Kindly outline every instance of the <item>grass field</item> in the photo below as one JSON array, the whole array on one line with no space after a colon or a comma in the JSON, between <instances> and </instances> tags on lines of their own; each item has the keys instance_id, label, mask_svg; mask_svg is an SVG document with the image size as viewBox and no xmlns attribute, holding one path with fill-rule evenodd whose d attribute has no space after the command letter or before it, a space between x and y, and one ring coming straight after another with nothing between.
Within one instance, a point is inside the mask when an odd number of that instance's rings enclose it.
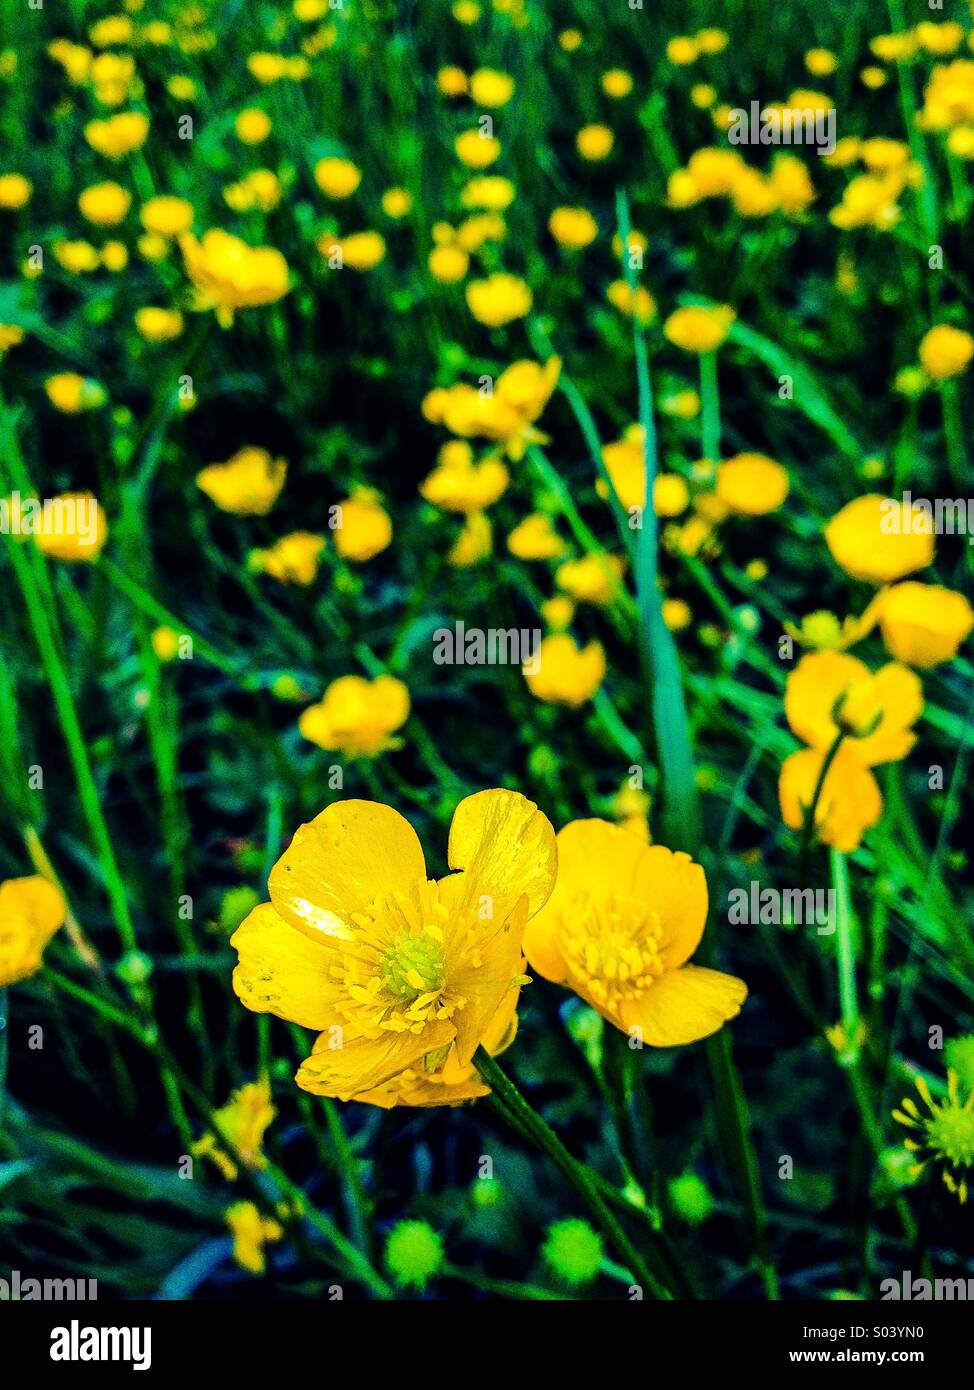
<instances>
[{"instance_id":1,"label":"grass field","mask_svg":"<svg viewBox=\"0 0 974 1390\"><path fill-rule=\"evenodd\" d=\"M932 1280L974 1277L968 1185L974 1168L974 900L970 864L974 483L970 444L974 308L974 17L961 3L526 0L46 4L0 0L0 1274L97 1280L101 1297L350 1299L873 1299L905 1269Z\"/></svg>"}]
</instances>

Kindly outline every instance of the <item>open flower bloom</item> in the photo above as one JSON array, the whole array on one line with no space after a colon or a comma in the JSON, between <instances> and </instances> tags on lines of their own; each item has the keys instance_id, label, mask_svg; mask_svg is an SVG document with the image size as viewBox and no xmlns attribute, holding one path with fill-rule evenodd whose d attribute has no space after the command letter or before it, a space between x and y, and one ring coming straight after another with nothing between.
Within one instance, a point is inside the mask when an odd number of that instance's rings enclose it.
<instances>
[{"instance_id":1,"label":"open flower bloom","mask_svg":"<svg viewBox=\"0 0 974 1390\"><path fill-rule=\"evenodd\" d=\"M338 522L334 530L334 543L336 552L351 563L366 563L391 545L393 534L392 522L381 501L379 494L373 489L361 486L354 489L351 495L338 504Z\"/></svg>"},{"instance_id":2,"label":"open flower bloom","mask_svg":"<svg viewBox=\"0 0 974 1390\"><path fill-rule=\"evenodd\" d=\"M919 678L906 667L892 661L873 674L864 663L847 653L825 650L805 655L787 679L784 703L786 716L794 734L814 749L828 749L838 736L840 727L847 732L847 741L863 765L872 766L905 758L917 741L912 727L923 711L922 687Z\"/></svg>"},{"instance_id":3,"label":"open flower bloom","mask_svg":"<svg viewBox=\"0 0 974 1390\"><path fill-rule=\"evenodd\" d=\"M664 336L672 343L686 352L701 354L715 351L725 340L736 318L736 312L728 306L715 304L707 306L690 306L676 310L668 317L663 326Z\"/></svg>"},{"instance_id":4,"label":"open flower bloom","mask_svg":"<svg viewBox=\"0 0 974 1390\"><path fill-rule=\"evenodd\" d=\"M793 830L803 830L812 803L818 790L814 827L817 840L846 854L859 848L864 833L878 823L883 811L882 796L874 775L861 761L848 742L844 741L833 758L820 789L819 784L828 750L807 748L796 751L787 758L782 766L779 779L779 800L783 822Z\"/></svg>"},{"instance_id":5,"label":"open flower bloom","mask_svg":"<svg viewBox=\"0 0 974 1390\"><path fill-rule=\"evenodd\" d=\"M517 361L505 370L497 380L491 394L483 394L477 387L464 383L429 393L424 402L424 414L434 423L441 423L455 435L465 438L483 437L502 444L511 459L518 460L523 456L529 444L547 442L547 438L533 427L553 393L560 374L561 360L553 356L543 365L526 359Z\"/></svg>"},{"instance_id":6,"label":"open flower bloom","mask_svg":"<svg viewBox=\"0 0 974 1390\"><path fill-rule=\"evenodd\" d=\"M240 239L220 229L211 229L200 239L186 232L179 239L187 274L197 290L197 308L214 309L220 325L227 328L232 324L235 311L242 308L275 302L287 294L290 286L288 265L280 251L271 247L252 248Z\"/></svg>"},{"instance_id":7,"label":"open flower bloom","mask_svg":"<svg viewBox=\"0 0 974 1390\"><path fill-rule=\"evenodd\" d=\"M557 860L553 827L535 805L519 794L497 788L472 795L457 805L450 830L447 860L454 872L439 880L429 880L422 848L413 828L398 812L380 803L352 800L336 802L299 830L269 876L270 903L255 907L231 939L240 956L232 981L239 999L255 1012L268 1012L321 1033L312 1052L295 1079L304 1090L348 1100L376 1090L407 1072L443 1076L446 1063L467 1069L482 1042L498 1043L494 1025L499 1012L507 1022L523 981L522 941L526 922L546 903L554 884Z\"/></svg>"},{"instance_id":8,"label":"open flower bloom","mask_svg":"<svg viewBox=\"0 0 974 1390\"><path fill-rule=\"evenodd\" d=\"M908 506L901 501L876 494L867 494L848 503L824 527L825 540L836 563L851 576L878 585L892 582L933 563L935 544L931 518L918 505Z\"/></svg>"},{"instance_id":9,"label":"open flower bloom","mask_svg":"<svg viewBox=\"0 0 974 1390\"><path fill-rule=\"evenodd\" d=\"M614 1026L653 1047L690 1043L718 1031L725 1021L737 1015L748 991L742 981L725 973L686 964L699 944L706 924L708 897L704 870L685 854L647 843L630 831L599 819L572 821L557 834L559 877L549 902L529 924L524 941L530 966L552 981L569 986Z\"/></svg>"},{"instance_id":10,"label":"open flower bloom","mask_svg":"<svg viewBox=\"0 0 974 1390\"><path fill-rule=\"evenodd\" d=\"M498 500L507 488L509 481L509 470L500 459L491 456L475 463L470 445L465 440L456 440L441 448L436 467L418 488L422 496L436 506L448 511L468 514L482 511Z\"/></svg>"},{"instance_id":11,"label":"open flower bloom","mask_svg":"<svg viewBox=\"0 0 974 1390\"><path fill-rule=\"evenodd\" d=\"M235 1181L238 1173L238 1161L255 1170L263 1169L267 1163L262 1151L263 1135L277 1113L271 1101L270 1087L266 1077L255 1082L246 1084L234 1092L228 1102L212 1114L215 1133L208 1132L192 1146L193 1155L209 1157L228 1181ZM221 1143L232 1151L227 1153Z\"/></svg>"},{"instance_id":12,"label":"open flower bloom","mask_svg":"<svg viewBox=\"0 0 974 1390\"><path fill-rule=\"evenodd\" d=\"M299 721L300 732L306 739L329 751L341 751L349 757L374 757L384 750L401 746L401 740L390 737L393 731L401 727L409 716L410 704L408 688L393 676L381 675L372 680L356 675L339 677L330 684L320 702L303 711Z\"/></svg>"},{"instance_id":13,"label":"open flower bloom","mask_svg":"<svg viewBox=\"0 0 974 1390\"><path fill-rule=\"evenodd\" d=\"M306 587L313 583L317 576L320 559L327 543L323 536L303 531L297 531L282 537L270 548L253 550L248 558L250 567L258 572L265 573L282 583L288 583Z\"/></svg>"},{"instance_id":14,"label":"open flower bloom","mask_svg":"<svg viewBox=\"0 0 974 1390\"><path fill-rule=\"evenodd\" d=\"M288 466L284 459L273 459L266 449L255 447L247 447L239 450L229 461L208 465L196 475L196 485L222 510L239 515L265 515L270 512L284 485Z\"/></svg>"},{"instance_id":15,"label":"open flower bloom","mask_svg":"<svg viewBox=\"0 0 974 1390\"><path fill-rule=\"evenodd\" d=\"M283 1237L283 1227L274 1219L263 1215L252 1201L240 1201L229 1207L225 1213L225 1220L233 1238L233 1252L236 1262L245 1270L255 1275L262 1275L267 1267L264 1247L267 1243L280 1241Z\"/></svg>"},{"instance_id":16,"label":"open flower bloom","mask_svg":"<svg viewBox=\"0 0 974 1390\"><path fill-rule=\"evenodd\" d=\"M928 669L954 658L974 626L974 612L968 599L961 593L939 586L910 581L895 585L883 592L876 601L880 628L887 649L897 660L922 669Z\"/></svg>"},{"instance_id":17,"label":"open flower bloom","mask_svg":"<svg viewBox=\"0 0 974 1390\"><path fill-rule=\"evenodd\" d=\"M718 468L716 484L717 497L733 512L747 516L761 516L781 508L788 495L790 486L789 474L782 465L762 454L750 452L739 454L722 462Z\"/></svg>"},{"instance_id":18,"label":"open flower bloom","mask_svg":"<svg viewBox=\"0 0 974 1390\"><path fill-rule=\"evenodd\" d=\"M6 880L0 886L0 988L27 978L41 968L43 952L48 942L65 922L66 904L60 891L46 879L38 875Z\"/></svg>"}]
</instances>

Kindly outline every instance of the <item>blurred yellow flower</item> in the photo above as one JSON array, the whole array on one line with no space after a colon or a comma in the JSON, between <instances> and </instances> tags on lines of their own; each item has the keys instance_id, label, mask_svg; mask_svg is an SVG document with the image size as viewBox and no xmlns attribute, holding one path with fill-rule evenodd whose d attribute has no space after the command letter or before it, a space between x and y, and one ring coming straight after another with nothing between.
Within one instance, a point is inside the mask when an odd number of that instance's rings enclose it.
<instances>
[{"instance_id":1,"label":"blurred yellow flower","mask_svg":"<svg viewBox=\"0 0 974 1390\"><path fill-rule=\"evenodd\" d=\"M99 383L74 373L60 373L47 378L45 382L45 391L52 404L61 412L67 414L75 414L98 408L105 403L106 395Z\"/></svg>"},{"instance_id":2,"label":"blurred yellow flower","mask_svg":"<svg viewBox=\"0 0 974 1390\"><path fill-rule=\"evenodd\" d=\"M865 766L904 759L917 741L912 727L923 711L922 683L913 671L893 661L874 673L856 657L832 649L806 653L786 680L784 710L793 733L811 748L829 750L843 729L848 745Z\"/></svg>"},{"instance_id":3,"label":"blurred yellow flower","mask_svg":"<svg viewBox=\"0 0 974 1390\"><path fill-rule=\"evenodd\" d=\"M942 324L931 328L921 341L919 349L919 360L927 375L935 381L947 380L964 373L974 357L974 338L968 333L950 325Z\"/></svg>"},{"instance_id":4,"label":"blurred yellow flower","mask_svg":"<svg viewBox=\"0 0 974 1390\"><path fill-rule=\"evenodd\" d=\"M618 593L620 580L626 564L621 557L606 553L594 553L578 559L564 561L558 568L555 577L558 587L578 602L587 602L601 607L611 603Z\"/></svg>"},{"instance_id":5,"label":"blurred yellow flower","mask_svg":"<svg viewBox=\"0 0 974 1390\"><path fill-rule=\"evenodd\" d=\"M616 68L606 71L601 78L602 89L611 99L621 99L629 95L633 87L633 80L630 74L625 70Z\"/></svg>"},{"instance_id":6,"label":"blurred yellow flower","mask_svg":"<svg viewBox=\"0 0 974 1390\"><path fill-rule=\"evenodd\" d=\"M38 875L5 880L0 886L0 989L30 976L40 969L44 950L50 940L64 923L67 907L61 892L46 879Z\"/></svg>"},{"instance_id":7,"label":"blurred yellow flower","mask_svg":"<svg viewBox=\"0 0 974 1390\"><path fill-rule=\"evenodd\" d=\"M524 675L532 694L543 701L578 708L596 694L604 678L606 665L604 649L598 641L592 641L582 650L568 633L555 633L542 639L533 670L525 666Z\"/></svg>"},{"instance_id":8,"label":"blurred yellow flower","mask_svg":"<svg viewBox=\"0 0 974 1390\"><path fill-rule=\"evenodd\" d=\"M614 1026L645 1045L660 1047L686 1044L711 1035L739 1013L748 988L736 977L687 963L701 941L707 917L708 894L704 870L687 855L645 843L628 829L600 819L572 821L557 834L559 877L548 903L527 926L524 947L530 966L546 978L572 989Z\"/></svg>"},{"instance_id":9,"label":"blurred yellow flower","mask_svg":"<svg viewBox=\"0 0 974 1390\"><path fill-rule=\"evenodd\" d=\"M541 512L528 515L507 537L507 549L517 558L525 560L540 560L558 558L563 555L566 549L566 544L557 534L549 517Z\"/></svg>"},{"instance_id":10,"label":"blurred yellow flower","mask_svg":"<svg viewBox=\"0 0 974 1390\"><path fill-rule=\"evenodd\" d=\"M378 494L372 489L360 487L339 504L338 523L334 530L334 542L336 551L341 557L354 563L364 563L386 549L392 541L393 531L391 519L383 507Z\"/></svg>"},{"instance_id":11,"label":"blurred yellow flower","mask_svg":"<svg viewBox=\"0 0 974 1390\"><path fill-rule=\"evenodd\" d=\"M421 844L409 823L389 806L363 801L339 801L300 829L269 877L270 903L255 908L231 939L241 958L233 976L234 991L246 1006L321 1031L312 1053L296 1074L297 1085L313 1093L355 1099L408 1072L435 1073L451 1059L464 1069L491 1033L499 1011L506 1023L523 981L521 944L526 922L547 901L557 873L553 827L532 802L508 790L488 790L465 799L456 807L449 835L448 863L453 872L439 881L429 880Z\"/></svg>"},{"instance_id":12,"label":"blurred yellow flower","mask_svg":"<svg viewBox=\"0 0 974 1390\"><path fill-rule=\"evenodd\" d=\"M271 548L253 550L247 559L252 569L267 574L282 583L289 583L307 587L313 583L317 577L320 559L326 545L326 538L320 535L303 531L297 531L281 537Z\"/></svg>"},{"instance_id":13,"label":"blurred yellow flower","mask_svg":"<svg viewBox=\"0 0 974 1390\"><path fill-rule=\"evenodd\" d=\"M592 124L582 128L576 135L576 147L581 157L590 162L599 162L607 158L613 148L614 136L610 128L600 124Z\"/></svg>"},{"instance_id":14,"label":"blurred yellow flower","mask_svg":"<svg viewBox=\"0 0 974 1390\"><path fill-rule=\"evenodd\" d=\"M191 1147L193 1155L209 1157L229 1182L236 1181L240 1161L249 1169L259 1171L267 1167L262 1148L264 1134L276 1115L276 1110L271 1101L270 1085L266 1078L246 1084L234 1092L227 1103L212 1113L213 1128ZM220 1147L221 1142L230 1148L230 1154Z\"/></svg>"},{"instance_id":15,"label":"blurred yellow flower","mask_svg":"<svg viewBox=\"0 0 974 1390\"><path fill-rule=\"evenodd\" d=\"M479 105L491 109L499 108L507 104L514 94L515 86L514 79L506 73L487 68L475 70L470 76L469 89L472 100Z\"/></svg>"},{"instance_id":16,"label":"blurred yellow flower","mask_svg":"<svg viewBox=\"0 0 974 1390\"><path fill-rule=\"evenodd\" d=\"M320 252L329 262L338 267L346 266L359 272L365 272L372 269L384 259L386 252L386 241L378 231L366 230L339 238L329 235L319 238L317 245Z\"/></svg>"},{"instance_id":17,"label":"blurred yellow flower","mask_svg":"<svg viewBox=\"0 0 974 1390\"><path fill-rule=\"evenodd\" d=\"M908 581L885 590L877 599L878 621L887 650L896 660L921 669L928 669L954 658L974 627L974 610L965 595L943 587Z\"/></svg>"},{"instance_id":18,"label":"blurred yellow flower","mask_svg":"<svg viewBox=\"0 0 974 1390\"><path fill-rule=\"evenodd\" d=\"M468 306L475 319L490 327L500 327L525 316L531 311L533 301L532 291L523 280L513 275L497 272L482 280L470 281L465 292Z\"/></svg>"},{"instance_id":19,"label":"blurred yellow flower","mask_svg":"<svg viewBox=\"0 0 974 1390\"><path fill-rule=\"evenodd\" d=\"M699 56L700 50L695 38L688 36L676 36L668 41L666 48L666 55L670 62L677 66L686 66L695 62Z\"/></svg>"},{"instance_id":20,"label":"blurred yellow flower","mask_svg":"<svg viewBox=\"0 0 974 1390\"><path fill-rule=\"evenodd\" d=\"M437 74L437 86L441 94L450 97L456 97L465 94L468 89L468 80L467 75L461 68L454 66L441 68Z\"/></svg>"},{"instance_id":21,"label":"blurred yellow flower","mask_svg":"<svg viewBox=\"0 0 974 1390\"><path fill-rule=\"evenodd\" d=\"M489 518L483 511L475 511L467 514L462 529L446 555L447 563L453 568L462 569L472 567L488 557L493 551L493 529Z\"/></svg>"},{"instance_id":22,"label":"blurred yellow flower","mask_svg":"<svg viewBox=\"0 0 974 1390\"><path fill-rule=\"evenodd\" d=\"M813 48L806 52L804 58L806 68L812 76L828 76L835 72L838 65L838 60L832 51L824 48Z\"/></svg>"},{"instance_id":23,"label":"blurred yellow flower","mask_svg":"<svg viewBox=\"0 0 974 1390\"><path fill-rule=\"evenodd\" d=\"M455 153L460 161L468 167L476 169L483 169L494 163L501 154L501 143L494 137L483 133L478 129L463 132L457 136L454 142Z\"/></svg>"},{"instance_id":24,"label":"blurred yellow flower","mask_svg":"<svg viewBox=\"0 0 974 1390\"><path fill-rule=\"evenodd\" d=\"M244 447L225 462L208 465L196 475L196 485L222 510L239 515L267 515L273 507L284 485L289 464L282 458L273 459L267 450L257 447Z\"/></svg>"},{"instance_id":25,"label":"blurred yellow flower","mask_svg":"<svg viewBox=\"0 0 974 1390\"><path fill-rule=\"evenodd\" d=\"M715 304L710 306L691 306L676 310L668 317L663 326L664 335L671 343L685 351L700 354L715 351L725 340L736 317L735 311L728 306Z\"/></svg>"},{"instance_id":26,"label":"blurred yellow flower","mask_svg":"<svg viewBox=\"0 0 974 1390\"><path fill-rule=\"evenodd\" d=\"M549 218L548 225L551 235L560 245L573 250L583 249L594 241L598 234L598 225L589 210L583 207L559 207L554 210Z\"/></svg>"},{"instance_id":27,"label":"blurred yellow flower","mask_svg":"<svg viewBox=\"0 0 974 1390\"><path fill-rule=\"evenodd\" d=\"M780 464L764 455L756 453L742 453L722 462L717 469L716 490L718 498L735 513L748 516L764 515L781 508L788 495L790 484L787 471Z\"/></svg>"},{"instance_id":28,"label":"blurred yellow flower","mask_svg":"<svg viewBox=\"0 0 974 1390\"><path fill-rule=\"evenodd\" d=\"M345 199L355 193L361 181L361 171L353 162L340 158L330 157L319 160L314 169L314 178L322 192L334 199Z\"/></svg>"},{"instance_id":29,"label":"blurred yellow flower","mask_svg":"<svg viewBox=\"0 0 974 1390\"><path fill-rule=\"evenodd\" d=\"M847 504L824 527L825 540L835 562L853 577L878 585L899 579L932 563L935 545L931 518L915 505L876 494L866 494Z\"/></svg>"},{"instance_id":30,"label":"blurred yellow flower","mask_svg":"<svg viewBox=\"0 0 974 1390\"><path fill-rule=\"evenodd\" d=\"M140 220L148 232L167 238L177 237L191 228L194 218L194 210L192 204L185 199L168 195L161 195L149 199L140 209Z\"/></svg>"},{"instance_id":31,"label":"blurred yellow flower","mask_svg":"<svg viewBox=\"0 0 974 1390\"><path fill-rule=\"evenodd\" d=\"M874 775L862 762L847 742L843 742L829 765L823 781L822 775L828 750L806 748L797 751L784 760L779 779L779 800L783 822L792 830L803 830L813 801L818 790L815 814L815 832L819 841L844 853L850 853L858 848L866 831L877 824L883 812L882 796Z\"/></svg>"},{"instance_id":32,"label":"blurred yellow flower","mask_svg":"<svg viewBox=\"0 0 974 1390\"><path fill-rule=\"evenodd\" d=\"M150 636L151 645L156 656L160 662L167 664L173 661L179 655L181 635L177 631L165 625L160 625L153 630Z\"/></svg>"},{"instance_id":33,"label":"blurred yellow flower","mask_svg":"<svg viewBox=\"0 0 974 1390\"><path fill-rule=\"evenodd\" d=\"M94 150L112 159L119 159L143 146L149 131L149 117L139 112L117 113L107 119L90 121L84 128L85 138Z\"/></svg>"},{"instance_id":34,"label":"blurred yellow flower","mask_svg":"<svg viewBox=\"0 0 974 1390\"><path fill-rule=\"evenodd\" d=\"M112 273L118 273L125 269L128 263L129 257L128 249L123 242L116 240L109 240L102 246L100 256L102 265Z\"/></svg>"},{"instance_id":35,"label":"blurred yellow flower","mask_svg":"<svg viewBox=\"0 0 974 1390\"><path fill-rule=\"evenodd\" d=\"M138 310L134 317L135 325L138 332L147 342L157 343L170 341L180 336L184 328L183 316L179 311L155 306L148 306Z\"/></svg>"},{"instance_id":36,"label":"blurred yellow flower","mask_svg":"<svg viewBox=\"0 0 974 1390\"><path fill-rule=\"evenodd\" d=\"M534 423L544 410L558 381L561 365L560 359L552 357L543 365L527 360L516 361L502 373L489 393L464 383L428 395L424 402L424 414L435 423L444 424L453 434L466 438L483 437L502 443L508 456L515 460L520 459L529 445L546 441L546 437L534 428Z\"/></svg>"},{"instance_id":37,"label":"blurred yellow flower","mask_svg":"<svg viewBox=\"0 0 974 1390\"><path fill-rule=\"evenodd\" d=\"M186 232L179 239L187 274L197 290L197 309L214 309L221 326L228 327L232 324L235 311L242 308L274 302L286 295L290 289L288 264L280 251L270 247L252 248L240 239L220 229L210 229L201 240Z\"/></svg>"},{"instance_id":38,"label":"blurred yellow flower","mask_svg":"<svg viewBox=\"0 0 974 1390\"><path fill-rule=\"evenodd\" d=\"M272 123L270 118L263 109L255 107L247 107L236 116L234 127L237 137L244 143L248 145L257 145L266 140L272 130Z\"/></svg>"},{"instance_id":39,"label":"blurred yellow flower","mask_svg":"<svg viewBox=\"0 0 974 1390\"><path fill-rule=\"evenodd\" d=\"M469 179L464 186L461 195L461 202L465 208L475 208L498 212L504 212L514 200L516 193L515 187L508 178L497 175L485 175Z\"/></svg>"},{"instance_id":40,"label":"blurred yellow flower","mask_svg":"<svg viewBox=\"0 0 974 1390\"><path fill-rule=\"evenodd\" d=\"M404 188L396 186L388 189L383 193L381 201L384 213L391 218L398 220L408 215L413 206L413 199L411 194Z\"/></svg>"},{"instance_id":41,"label":"blurred yellow flower","mask_svg":"<svg viewBox=\"0 0 974 1390\"><path fill-rule=\"evenodd\" d=\"M33 185L25 176L19 173L9 173L0 176L0 209L16 210L22 208L30 200L33 190Z\"/></svg>"},{"instance_id":42,"label":"blurred yellow flower","mask_svg":"<svg viewBox=\"0 0 974 1390\"><path fill-rule=\"evenodd\" d=\"M475 463L471 447L464 441L452 441L441 449L436 467L420 485L419 491L426 500L447 511L466 513L481 512L499 499L507 488L510 477L508 469L499 458L490 457Z\"/></svg>"},{"instance_id":43,"label":"blurred yellow flower","mask_svg":"<svg viewBox=\"0 0 974 1390\"><path fill-rule=\"evenodd\" d=\"M24 330L19 326L0 322L0 359L12 347L17 346L24 341Z\"/></svg>"},{"instance_id":44,"label":"blurred yellow flower","mask_svg":"<svg viewBox=\"0 0 974 1390\"><path fill-rule=\"evenodd\" d=\"M225 1220L232 1234L234 1258L241 1268L255 1275L263 1274L266 1267L265 1244L282 1240L284 1230L278 1221L264 1216L253 1202L244 1200L233 1204L226 1211Z\"/></svg>"},{"instance_id":45,"label":"blurred yellow flower","mask_svg":"<svg viewBox=\"0 0 974 1390\"><path fill-rule=\"evenodd\" d=\"M403 683L391 676L381 675L370 681L355 674L336 679L330 684L319 702L307 708L300 716L299 729L303 737L329 751L340 751L350 758L374 757L387 749L401 747L401 740L390 736L407 721L410 709L409 691Z\"/></svg>"},{"instance_id":46,"label":"blurred yellow flower","mask_svg":"<svg viewBox=\"0 0 974 1390\"><path fill-rule=\"evenodd\" d=\"M430 271L434 278L442 283L455 283L463 279L469 268L469 254L464 248L452 243L433 247L429 255L427 263Z\"/></svg>"}]
</instances>

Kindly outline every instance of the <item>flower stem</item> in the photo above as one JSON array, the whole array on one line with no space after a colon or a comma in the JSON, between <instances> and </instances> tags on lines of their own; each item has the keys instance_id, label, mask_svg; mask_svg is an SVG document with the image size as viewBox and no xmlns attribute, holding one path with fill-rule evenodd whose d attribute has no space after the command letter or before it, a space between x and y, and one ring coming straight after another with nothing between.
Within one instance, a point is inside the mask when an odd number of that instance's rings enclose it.
<instances>
[{"instance_id":1,"label":"flower stem","mask_svg":"<svg viewBox=\"0 0 974 1390\"><path fill-rule=\"evenodd\" d=\"M575 1160L543 1118L529 1103L495 1060L482 1046L474 1054L474 1064L495 1095L510 1112L518 1127L537 1144L566 1176L585 1203L621 1259L635 1278L654 1299L671 1299L671 1292L650 1271L644 1260L604 1201L587 1166Z\"/></svg>"}]
</instances>

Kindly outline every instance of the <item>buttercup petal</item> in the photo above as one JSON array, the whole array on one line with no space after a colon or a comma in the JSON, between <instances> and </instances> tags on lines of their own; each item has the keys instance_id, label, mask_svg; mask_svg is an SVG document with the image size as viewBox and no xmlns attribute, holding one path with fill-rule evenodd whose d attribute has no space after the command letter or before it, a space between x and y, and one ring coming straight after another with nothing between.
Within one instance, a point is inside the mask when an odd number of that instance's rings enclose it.
<instances>
[{"instance_id":1,"label":"buttercup petal","mask_svg":"<svg viewBox=\"0 0 974 1390\"><path fill-rule=\"evenodd\" d=\"M490 789L468 796L456 807L449 834L448 856L450 867L464 872L464 898L468 904L485 895L493 899L493 914L499 922L508 918L522 894L527 896L529 917L538 911L548 899L554 886L557 869L557 852L553 827L536 805L521 794L503 789Z\"/></svg>"},{"instance_id":2,"label":"buttercup petal","mask_svg":"<svg viewBox=\"0 0 974 1390\"><path fill-rule=\"evenodd\" d=\"M238 952L239 962L233 973L233 988L241 1002L254 1012L272 1014L305 1027L320 1030L329 1025L333 1017L331 1002L338 993L330 972L335 957L326 940L313 941L282 919L271 903L254 908L232 936L230 943Z\"/></svg>"},{"instance_id":3,"label":"buttercup petal","mask_svg":"<svg viewBox=\"0 0 974 1390\"><path fill-rule=\"evenodd\" d=\"M627 1002L621 1011L626 1030L639 1029L643 1043L657 1047L681 1045L693 1042L717 1032L724 1023L738 1014L747 994L747 988L743 981L729 974L687 964L680 969L667 972L642 996Z\"/></svg>"}]
</instances>

